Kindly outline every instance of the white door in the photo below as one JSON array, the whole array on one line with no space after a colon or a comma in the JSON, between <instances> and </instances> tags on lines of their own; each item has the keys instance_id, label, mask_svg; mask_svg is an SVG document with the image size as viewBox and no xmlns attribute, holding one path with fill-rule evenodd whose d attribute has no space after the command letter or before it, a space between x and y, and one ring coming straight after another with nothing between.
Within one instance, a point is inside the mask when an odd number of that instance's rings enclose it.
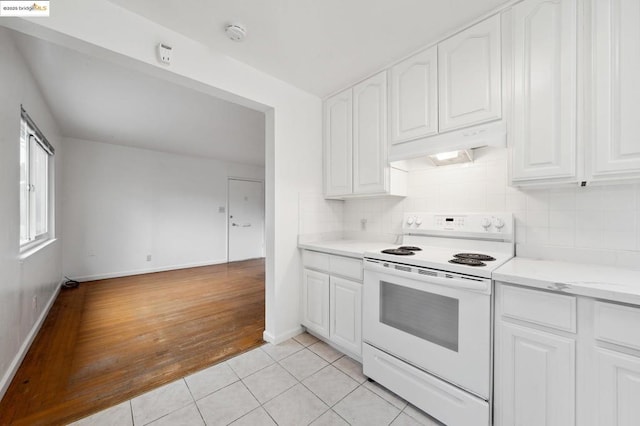
<instances>
[{"instance_id":1,"label":"white door","mask_svg":"<svg viewBox=\"0 0 640 426\"><path fill-rule=\"evenodd\" d=\"M390 71L391 121L391 134L393 144L431 135L436 134L438 129L437 57L437 47L434 46L394 66Z\"/></svg>"},{"instance_id":2,"label":"white door","mask_svg":"<svg viewBox=\"0 0 640 426\"><path fill-rule=\"evenodd\" d=\"M362 314L361 310L362 302L362 284L357 282L335 277L330 277L330 336L331 340L349 350L354 354L360 356L362 352L362 345L361 328Z\"/></svg>"},{"instance_id":3,"label":"white door","mask_svg":"<svg viewBox=\"0 0 640 426\"><path fill-rule=\"evenodd\" d=\"M534 181L540 179L575 180L576 168L576 0L526 0L513 6L513 37L514 41L513 84L514 105L512 139L512 177L514 181Z\"/></svg>"},{"instance_id":4,"label":"white door","mask_svg":"<svg viewBox=\"0 0 640 426\"><path fill-rule=\"evenodd\" d=\"M353 147L352 124L352 90L348 89L326 100L324 106L324 160L325 196L337 196L352 194L352 151Z\"/></svg>"},{"instance_id":5,"label":"white door","mask_svg":"<svg viewBox=\"0 0 640 426\"><path fill-rule=\"evenodd\" d=\"M502 426L560 426L575 425L575 340L559 336L538 330L500 321L497 330L500 335L500 342L496 356L496 379L495 424Z\"/></svg>"},{"instance_id":6,"label":"white door","mask_svg":"<svg viewBox=\"0 0 640 426\"><path fill-rule=\"evenodd\" d=\"M330 292L329 275L311 270L303 269L303 276L302 302L303 308L303 325L323 337L329 337L329 294Z\"/></svg>"},{"instance_id":7,"label":"white door","mask_svg":"<svg viewBox=\"0 0 640 426\"><path fill-rule=\"evenodd\" d=\"M229 201L228 210L229 214L228 225L228 262L264 257L264 190L262 182L236 179L228 179L228 197Z\"/></svg>"},{"instance_id":8,"label":"white door","mask_svg":"<svg viewBox=\"0 0 640 426\"><path fill-rule=\"evenodd\" d=\"M640 174L640 123L637 104L640 94L640 2L636 0L593 0L594 40L594 101L593 122L595 126L593 137L594 146L591 153L592 174L596 177L614 177L632 173Z\"/></svg>"},{"instance_id":9,"label":"white door","mask_svg":"<svg viewBox=\"0 0 640 426\"><path fill-rule=\"evenodd\" d=\"M439 128L440 132L501 118L501 48L500 15L496 15L438 44L439 113Z\"/></svg>"},{"instance_id":10,"label":"white door","mask_svg":"<svg viewBox=\"0 0 640 426\"><path fill-rule=\"evenodd\" d=\"M380 193L385 192L388 171L387 160L387 85L386 72L382 72L360 83L353 88L353 154L354 162L353 177L353 192L357 194Z\"/></svg>"}]
</instances>

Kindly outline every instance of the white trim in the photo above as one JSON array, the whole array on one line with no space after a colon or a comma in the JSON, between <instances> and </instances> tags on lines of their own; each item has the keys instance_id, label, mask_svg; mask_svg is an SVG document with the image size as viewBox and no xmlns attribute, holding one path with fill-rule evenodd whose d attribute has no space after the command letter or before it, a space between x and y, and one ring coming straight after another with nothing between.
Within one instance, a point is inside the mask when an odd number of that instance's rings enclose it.
<instances>
[{"instance_id":1,"label":"white trim","mask_svg":"<svg viewBox=\"0 0 640 426\"><path fill-rule=\"evenodd\" d=\"M283 342L289 339L302 333L305 330L300 326L295 328L284 333L282 333L277 336L275 336L265 330L263 333L263 340L273 344L278 344Z\"/></svg>"},{"instance_id":2,"label":"white trim","mask_svg":"<svg viewBox=\"0 0 640 426\"><path fill-rule=\"evenodd\" d=\"M57 286L42 312L24 341L5 374L0 382L0 399L3 398L9 386L35 338L37 335L60 291L63 280Z\"/></svg>"},{"instance_id":3,"label":"white trim","mask_svg":"<svg viewBox=\"0 0 640 426\"><path fill-rule=\"evenodd\" d=\"M32 246L27 246L24 251L19 254L18 259L19 261L23 261L35 254L46 247L56 242L58 240L55 238L50 238L43 241L40 241Z\"/></svg>"},{"instance_id":4,"label":"white trim","mask_svg":"<svg viewBox=\"0 0 640 426\"><path fill-rule=\"evenodd\" d=\"M113 272L101 274L70 277L80 282L114 278L137 275L174 270L213 265L227 263L227 259L218 259L218 260L199 262L177 265L173 265L161 267L126 271Z\"/></svg>"}]
</instances>

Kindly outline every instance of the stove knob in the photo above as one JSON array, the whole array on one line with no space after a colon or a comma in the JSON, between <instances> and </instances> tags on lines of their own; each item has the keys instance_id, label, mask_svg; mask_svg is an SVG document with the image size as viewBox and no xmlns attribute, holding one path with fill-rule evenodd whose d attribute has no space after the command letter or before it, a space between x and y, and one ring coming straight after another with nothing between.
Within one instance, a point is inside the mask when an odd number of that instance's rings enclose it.
<instances>
[{"instance_id":1,"label":"stove knob","mask_svg":"<svg viewBox=\"0 0 640 426\"><path fill-rule=\"evenodd\" d=\"M407 219L407 223L408 225L412 225L414 222L414 217L408 217Z\"/></svg>"},{"instance_id":2,"label":"stove knob","mask_svg":"<svg viewBox=\"0 0 640 426\"><path fill-rule=\"evenodd\" d=\"M484 219L483 217L481 224L486 231L488 231L488 229L491 225L491 221L490 219L485 217Z\"/></svg>"},{"instance_id":3,"label":"stove knob","mask_svg":"<svg viewBox=\"0 0 640 426\"><path fill-rule=\"evenodd\" d=\"M497 228L499 230L505 226L503 219L499 218L494 218L493 225L494 223L495 228Z\"/></svg>"},{"instance_id":4,"label":"stove knob","mask_svg":"<svg viewBox=\"0 0 640 426\"><path fill-rule=\"evenodd\" d=\"M420 226L423 222L422 223L422 218L418 217L417 218L416 216L415 221L416 226Z\"/></svg>"}]
</instances>

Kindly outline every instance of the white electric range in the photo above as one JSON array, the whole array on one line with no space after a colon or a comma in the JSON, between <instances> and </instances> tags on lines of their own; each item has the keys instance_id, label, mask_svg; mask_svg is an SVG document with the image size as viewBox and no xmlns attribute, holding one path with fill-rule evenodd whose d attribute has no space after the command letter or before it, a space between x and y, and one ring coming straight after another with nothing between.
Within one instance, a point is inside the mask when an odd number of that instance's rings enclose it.
<instances>
[{"instance_id":1,"label":"white electric range","mask_svg":"<svg viewBox=\"0 0 640 426\"><path fill-rule=\"evenodd\" d=\"M513 215L509 213L456 214L409 213L404 216L403 245L364 254L363 323L363 366L365 375L387 387L445 424L454 425L489 425L491 420L492 366L492 271L514 256L514 230Z\"/></svg>"}]
</instances>

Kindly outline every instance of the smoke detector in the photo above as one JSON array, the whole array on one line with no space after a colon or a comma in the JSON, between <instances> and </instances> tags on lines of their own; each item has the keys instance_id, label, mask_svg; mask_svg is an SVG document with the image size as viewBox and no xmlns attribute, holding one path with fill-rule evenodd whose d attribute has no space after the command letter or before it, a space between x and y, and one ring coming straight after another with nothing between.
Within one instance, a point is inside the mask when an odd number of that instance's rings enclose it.
<instances>
[{"instance_id":1,"label":"smoke detector","mask_svg":"<svg viewBox=\"0 0 640 426\"><path fill-rule=\"evenodd\" d=\"M235 23L237 24L230 24L225 27L225 32L230 39L238 42L243 41L246 35L246 29L243 25Z\"/></svg>"}]
</instances>

